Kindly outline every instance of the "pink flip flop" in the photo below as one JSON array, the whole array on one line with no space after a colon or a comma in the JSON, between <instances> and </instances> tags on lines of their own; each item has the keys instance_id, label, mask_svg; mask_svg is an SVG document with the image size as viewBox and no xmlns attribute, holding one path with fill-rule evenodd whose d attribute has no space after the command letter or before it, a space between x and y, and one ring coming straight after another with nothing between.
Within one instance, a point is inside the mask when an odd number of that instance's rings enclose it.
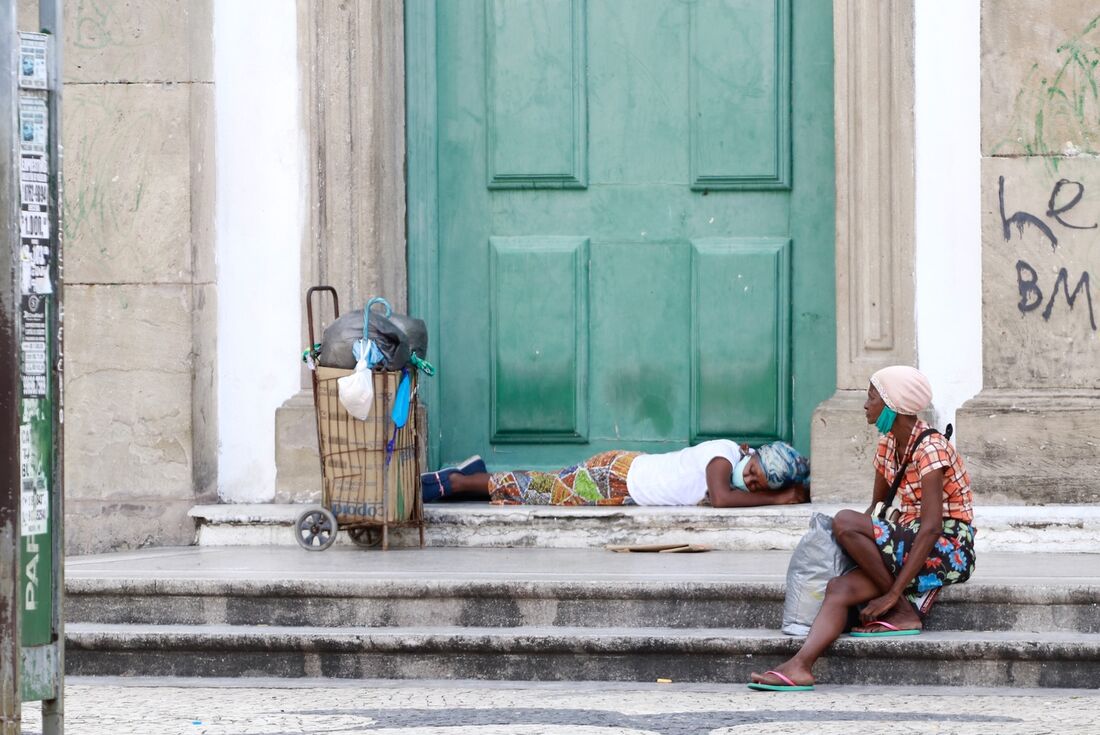
<instances>
[{"instance_id":1,"label":"pink flip flop","mask_svg":"<svg viewBox=\"0 0 1100 735\"><path fill-rule=\"evenodd\" d=\"M775 685L753 682L746 684L751 689L762 691L810 691L814 690L814 685L799 685L785 675L777 671L770 670L765 672L765 676L769 674L773 675L785 683L784 685Z\"/></svg>"},{"instance_id":2,"label":"pink flip flop","mask_svg":"<svg viewBox=\"0 0 1100 735\"><path fill-rule=\"evenodd\" d=\"M881 626L887 630L875 632L852 631L849 635L856 638L893 637L919 635L922 631L919 629L913 629L903 630L888 622L876 620L868 623L860 627Z\"/></svg>"}]
</instances>

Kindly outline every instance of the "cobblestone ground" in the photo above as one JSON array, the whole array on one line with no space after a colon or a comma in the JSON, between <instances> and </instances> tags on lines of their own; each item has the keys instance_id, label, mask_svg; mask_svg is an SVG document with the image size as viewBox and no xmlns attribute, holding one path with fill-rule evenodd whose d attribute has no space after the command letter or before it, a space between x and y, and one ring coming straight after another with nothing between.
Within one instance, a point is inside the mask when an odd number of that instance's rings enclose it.
<instances>
[{"instance_id":1,"label":"cobblestone ground","mask_svg":"<svg viewBox=\"0 0 1100 735\"><path fill-rule=\"evenodd\" d=\"M694 735L859 733L1040 735L1099 732L1100 690L1010 690L1006 689L822 687L811 693L755 693L741 685L615 684L602 683L348 682L325 680L134 680L73 678L66 687L66 732L72 735L278 735L364 733L392 735ZM40 708L32 703L24 707L24 733L41 733Z\"/></svg>"}]
</instances>

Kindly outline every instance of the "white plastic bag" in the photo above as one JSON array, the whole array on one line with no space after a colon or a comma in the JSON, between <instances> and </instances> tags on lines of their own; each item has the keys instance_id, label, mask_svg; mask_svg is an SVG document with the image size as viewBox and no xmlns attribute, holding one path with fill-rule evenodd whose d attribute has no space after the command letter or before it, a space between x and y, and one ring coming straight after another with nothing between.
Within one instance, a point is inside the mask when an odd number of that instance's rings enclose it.
<instances>
[{"instance_id":1,"label":"white plastic bag","mask_svg":"<svg viewBox=\"0 0 1100 735\"><path fill-rule=\"evenodd\" d=\"M359 359L352 374L338 379L338 388L339 400L350 415L360 420L367 420L372 407L374 395L373 384L373 376L365 356Z\"/></svg>"},{"instance_id":2,"label":"white plastic bag","mask_svg":"<svg viewBox=\"0 0 1100 735\"><path fill-rule=\"evenodd\" d=\"M788 635L803 636L807 634L823 602L826 586L830 580L850 570L856 566L834 539L832 533L833 517L814 511L811 517L808 531L796 546L789 563L786 579L786 593L782 619L782 632Z\"/></svg>"}]
</instances>

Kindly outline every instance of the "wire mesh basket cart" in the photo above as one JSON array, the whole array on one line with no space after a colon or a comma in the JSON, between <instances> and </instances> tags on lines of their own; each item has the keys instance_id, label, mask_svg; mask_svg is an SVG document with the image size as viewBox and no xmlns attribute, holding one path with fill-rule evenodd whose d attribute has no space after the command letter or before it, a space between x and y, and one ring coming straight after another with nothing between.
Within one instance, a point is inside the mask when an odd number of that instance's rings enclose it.
<instances>
[{"instance_id":1,"label":"wire mesh basket cart","mask_svg":"<svg viewBox=\"0 0 1100 735\"><path fill-rule=\"evenodd\" d=\"M373 371L374 404L366 420L359 420L349 414L339 400L338 380L354 372L350 370L316 365L311 372L322 479L322 505L301 512L294 527L295 540L305 549L317 551L326 549L334 543L339 530L345 530L353 542L360 546L389 546L390 530L397 527L418 527L420 546L425 546L422 498L419 485L419 451L416 369L408 368L412 384L408 420L403 427L397 428L391 416L395 398L403 375L402 371ZM306 299L310 348L315 345L314 301L323 294L330 295L334 320L340 315L337 291L331 286L316 286L307 290Z\"/></svg>"}]
</instances>

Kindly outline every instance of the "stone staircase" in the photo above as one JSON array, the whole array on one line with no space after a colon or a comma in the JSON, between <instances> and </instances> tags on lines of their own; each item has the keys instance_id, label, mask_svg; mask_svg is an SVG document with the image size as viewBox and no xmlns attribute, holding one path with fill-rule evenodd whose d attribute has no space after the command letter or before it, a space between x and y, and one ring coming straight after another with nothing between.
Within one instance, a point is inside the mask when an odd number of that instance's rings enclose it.
<instances>
[{"instance_id":1,"label":"stone staircase","mask_svg":"<svg viewBox=\"0 0 1100 735\"><path fill-rule=\"evenodd\" d=\"M70 674L140 676L240 676L481 679L739 682L791 655L800 640L779 634L787 551L716 551L700 554L615 554L599 548L447 548L368 550L339 545L319 554L288 547L188 547L73 558L67 561L67 668ZM923 635L896 639L840 639L815 671L822 684L914 684L1073 687L1100 687L1100 555L983 551L973 580L944 592ZM696 540L691 531L679 527L680 540Z\"/></svg>"},{"instance_id":2,"label":"stone staircase","mask_svg":"<svg viewBox=\"0 0 1100 735\"><path fill-rule=\"evenodd\" d=\"M572 507L494 506L482 502L425 505L427 547L502 548L601 548L608 544L697 543L724 550L792 550L804 533L813 511L833 515L846 505L817 503L798 505L728 510L705 507ZM1014 553L1100 553L1100 505L1013 506L1009 505L983 505L975 510L976 543L978 552L999 551ZM295 546L293 523L307 504L224 504L196 506L189 512L197 523L196 543L201 546ZM395 546L417 546L418 537L416 530L396 529L391 532ZM350 543L343 533L336 543Z\"/></svg>"}]
</instances>

